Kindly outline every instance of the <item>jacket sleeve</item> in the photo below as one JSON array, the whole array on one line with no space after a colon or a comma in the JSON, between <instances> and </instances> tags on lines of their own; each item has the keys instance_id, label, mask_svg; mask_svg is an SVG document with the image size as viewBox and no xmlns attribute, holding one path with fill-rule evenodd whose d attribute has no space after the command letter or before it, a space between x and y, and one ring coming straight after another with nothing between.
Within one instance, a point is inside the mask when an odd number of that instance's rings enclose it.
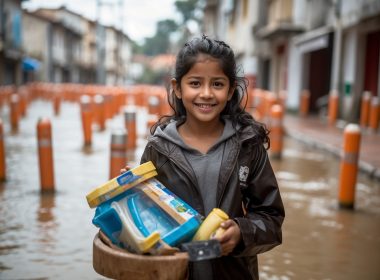
<instances>
[{"instance_id":1,"label":"jacket sleeve","mask_svg":"<svg viewBox=\"0 0 380 280\"><path fill-rule=\"evenodd\" d=\"M233 253L242 256L254 255L265 252L282 243L282 224L285 216L285 212L276 178L270 163L267 152L262 145L257 145L253 151L253 159L251 163L251 171L248 180L247 186L242 190L243 202L246 213L244 217L238 217L233 219L239 224L242 238L241 242Z\"/></svg>"},{"instance_id":2,"label":"jacket sleeve","mask_svg":"<svg viewBox=\"0 0 380 280\"><path fill-rule=\"evenodd\" d=\"M142 164L146 162L151 160L151 157L150 152L151 148L149 144L147 144L140 159L140 164Z\"/></svg>"}]
</instances>

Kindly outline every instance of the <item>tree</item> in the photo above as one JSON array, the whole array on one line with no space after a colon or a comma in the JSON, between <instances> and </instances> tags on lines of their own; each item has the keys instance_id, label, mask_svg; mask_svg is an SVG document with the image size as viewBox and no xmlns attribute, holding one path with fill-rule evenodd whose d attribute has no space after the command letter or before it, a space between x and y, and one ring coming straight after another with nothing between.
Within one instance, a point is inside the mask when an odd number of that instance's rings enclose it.
<instances>
[{"instance_id":1,"label":"tree","mask_svg":"<svg viewBox=\"0 0 380 280\"><path fill-rule=\"evenodd\" d=\"M180 23L178 23L171 19L162 20L157 23L155 36L145 38L143 45L135 44L133 46L133 52L136 54L143 54L147 56L156 56L156 55L169 53L173 49L173 45L183 45L185 41L187 41L189 36L191 36L191 28L188 28L188 23L192 21L198 23L200 22L199 15L200 8L198 4L200 0L188 0L184 1L176 1L175 6L177 10L181 15L182 19ZM147 65L145 65L144 74L135 82L154 84L159 84L168 78L169 73L161 71L154 71ZM175 44L171 43L171 39L176 38Z\"/></svg>"},{"instance_id":2,"label":"tree","mask_svg":"<svg viewBox=\"0 0 380 280\"><path fill-rule=\"evenodd\" d=\"M143 46L143 54L153 56L159 54L167 53L170 46L170 34L177 30L178 26L175 21L170 19L166 19L158 22L157 24L156 33L153 37L146 38L145 42Z\"/></svg>"},{"instance_id":3,"label":"tree","mask_svg":"<svg viewBox=\"0 0 380 280\"><path fill-rule=\"evenodd\" d=\"M199 17L197 13L199 9L199 0L189 0L183 1L178 0L174 4L176 8L182 17L182 22L179 24L171 19L162 20L157 23L156 29L156 33L154 36L146 38L143 45L134 49L140 51L146 55L153 56L159 54L167 53L170 48L170 37L174 32L178 32L182 33L178 38L178 43L182 44L182 42L186 41L190 33L189 29L187 28L187 24L191 21L199 22Z\"/></svg>"},{"instance_id":4,"label":"tree","mask_svg":"<svg viewBox=\"0 0 380 280\"><path fill-rule=\"evenodd\" d=\"M183 21L183 24L185 24L190 20L195 20L197 21L195 12L198 4L198 0L190 0L186 1L176 1L175 4L177 10L181 13Z\"/></svg>"},{"instance_id":5,"label":"tree","mask_svg":"<svg viewBox=\"0 0 380 280\"><path fill-rule=\"evenodd\" d=\"M186 42L187 42L190 36L192 35L191 28L189 28L191 23L195 23L199 25L201 20L200 16L202 8L200 7L201 1L197 0L193 0L181 1L179 0L175 2L175 4L176 8L182 16L182 21L181 34L178 39L177 42L177 46L181 46Z\"/></svg>"}]
</instances>

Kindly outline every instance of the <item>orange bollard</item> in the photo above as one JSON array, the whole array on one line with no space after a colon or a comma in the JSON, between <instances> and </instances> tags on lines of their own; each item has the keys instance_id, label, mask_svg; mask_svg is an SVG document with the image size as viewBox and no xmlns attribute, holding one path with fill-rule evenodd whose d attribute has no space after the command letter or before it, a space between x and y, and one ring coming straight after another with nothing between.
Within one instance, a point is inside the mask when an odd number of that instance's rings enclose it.
<instances>
[{"instance_id":1,"label":"orange bollard","mask_svg":"<svg viewBox=\"0 0 380 280\"><path fill-rule=\"evenodd\" d=\"M263 91L259 89L255 89L253 93L253 109L251 115L258 121L262 121L265 115L265 100Z\"/></svg>"},{"instance_id":2,"label":"orange bollard","mask_svg":"<svg viewBox=\"0 0 380 280\"><path fill-rule=\"evenodd\" d=\"M17 96L18 94L19 98L19 118L25 117L26 116L27 108L27 93L24 87L19 89Z\"/></svg>"},{"instance_id":3,"label":"orange bollard","mask_svg":"<svg viewBox=\"0 0 380 280\"><path fill-rule=\"evenodd\" d=\"M6 181L6 158L4 142L4 136L3 131L4 133L3 127L3 123L1 119L0 120L0 181L2 182Z\"/></svg>"},{"instance_id":4,"label":"orange bollard","mask_svg":"<svg viewBox=\"0 0 380 280\"><path fill-rule=\"evenodd\" d=\"M283 133L284 135L283 126L283 109L281 105L275 104L276 105L272 105L270 113L270 139L271 157L279 159L282 157L283 141Z\"/></svg>"},{"instance_id":5,"label":"orange bollard","mask_svg":"<svg viewBox=\"0 0 380 280\"><path fill-rule=\"evenodd\" d=\"M120 130L113 132L111 136L111 140L110 161L110 171L109 178L111 179L119 175L120 175L120 170L126 166L127 162L127 152L126 148L127 146L126 141L127 137L126 132L124 129L120 129Z\"/></svg>"},{"instance_id":6,"label":"orange bollard","mask_svg":"<svg viewBox=\"0 0 380 280\"><path fill-rule=\"evenodd\" d=\"M148 114L153 114L159 116L160 114L160 101L159 96L155 95L150 95L148 98Z\"/></svg>"},{"instance_id":7,"label":"orange bollard","mask_svg":"<svg viewBox=\"0 0 380 280\"><path fill-rule=\"evenodd\" d=\"M328 106L328 123L329 125L333 125L336 121L338 115L339 101L339 95L337 91L335 90L334 90L330 92Z\"/></svg>"},{"instance_id":8,"label":"orange bollard","mask_svg":"<svg viewBox=\"0 0 380 280\"><path fill-rule=\"evenodd\" d=\"M82 124L84 140L84 147L90 147L92 143L92 116L91 101L89 96L85 95L84 95L80 97L81 108L81 112Z\"/></svg>"},{"instance_id":9,"label":"orange bollard","mask_svg":"<svg viewBox=\"0 0 380 280\"><path fill-rule=\"evenodd\" d=\"M105 119L107 120L112 118L113 117L112 106L112 96L110 94L106 93L107 94L103 94L104 101Z\"/></svg>"},{"instance_id":10,"label":"orange bollard","mask_svg":"<svg viewBox=\"0 0 380 280\"><path fill-rule=\"evenodd\" d=\"M100 131L104 131L106 127L106 122L105 107L104 98L102 95L98 94L94 96L94 111L95 118L99 126Z\"/></svg>"},{"instance_id":11,"label":"orange bollard","mask_svg":"<svg viewBox=\"0 0 380 280\"><path fill-rule=\"evenodd\" d=\"M19 127L20 109L20 100L18 94L12 94L10 97L10 120L11 128L12 132L18 132Z\"/></svg>"},{"instance_id":12,"label":"orange bollard","mask_svg":"<svg viewBox=\"0 0 380 280\"><path fill-rule=\"evenodd\" d=\"M371 96L371 92L367 91L366 90L363 94L361 101L360 120L360 125L363 127L367 127L369 119L370 104Z\"/></svg>"},{"instance_id":13,"label":"orange bollard","mask_svg":"<svg viewBox=\"0 0 380 280\"><path fill-rule=\"evenodd\" d=\"M52 139L51 124L49 119L39 119L37 126L38 149L39 157L39 168L40 174L41 192L54 191L55 186L54 185L54 177L53 158L52 143Z\"/></svg>"},{"instance_id":14,"label":"orange bollard","mask_svg":"<svg viewBox=\"0 0 380 280\"><path fill-rule=\"evenodd\" d=\"M300 97L300 108L299 112L302 117L303 117L307 116L309 112L310 102L310 91L308 90L303 90Z\"/></svg>"},{"instance_id":15,"label":"orange bollard","mask_svg":"<svg viewBox=\"0 0 380 280\"><path fill-rule=\"evenodd\" d=\"M369 125L368 125L371 132L376 132L379 126L380 110L379 98L375 96L371 99L370 113L369 118Z\"/></svg>"},{"instance_id":16,"label":"orange bollard","mask_svg":"<svg viewBox=\"0 0 380 280\"><path fill-rule=\"evenodd\" d=\"M136 119L136 109L130 108L126 108L124 111L125 126L127 133L128 138L127 141L127 150L129 151L135 149L137 145L137 138Z\"/></svg>"},{"instance_id":17,"label":"orange bollard","mask_svg":"<svg viewBox=\"0 0 380 280\"><path fill-rule=\"evenodd\" d=\"M277 99L274 93L270 92L266 92L265 98L264 99L265 113L263 121L264 123L268 123L269 122L271 113L271 109L273 105L277 104Z\"/></svg>"},{"instance_id":18,"label":"orange bollard","mask_svg":"<svg viewBox=\"0 0 380 280\"><path fill-rule=\"evenodd\" d=\"M60 93L56 91L55 93L54 91L53 99L53 103L54 115L57 116L60 114L61 100L62 99Z\"/></svg>"},{"instance_id":19,"label":"orange bollard","mask_svg":"<svg viewBox=\"0 0 380 280\"><path fill-rule=\"evenodd\" d=\"M361 135L359 126L355 124L348 124L344 130L344 134L343 153L340 165L339 190L339 205L344 208L348 208L352 209L354 207L355 193L355 188L357 179L360 142Z\"/></svg>"}]
</instances>

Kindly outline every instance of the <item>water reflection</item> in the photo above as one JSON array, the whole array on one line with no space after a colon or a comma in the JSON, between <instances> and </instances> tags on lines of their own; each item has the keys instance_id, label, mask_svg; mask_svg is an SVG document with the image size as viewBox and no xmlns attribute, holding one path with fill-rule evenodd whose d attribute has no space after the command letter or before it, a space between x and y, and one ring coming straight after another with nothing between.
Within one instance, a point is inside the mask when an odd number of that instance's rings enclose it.
<instances>
[{"instance_id":1,"label":"water reflection","mask_svg":"<svg viewBox=\"0 0 380 280\"><path fill-rule=\"evenodd\" d=\"M326 152L316 151L291 140L287 138L283 161L272 161L283 196L286 209L286 216L283 235L284 242L282 246L260 256L262 270L260 279L380 279L380 269L377 263L380 258L380 226L379 183L371 181L360 174L356 192L355 211L339 209L337 198L337 175L339 171L339 160Z\"/></svg>"},{"instance_id":2,"label":"water reflection","mask_svg":"<svg viewBox=\"0 0 380 280\"><path fill-rule=\"evenodd\" d=\"M53 212L55 205L55 195L52 193L42 193L40 196L40 205L38 211L38 221L42 224L53 224L47 222L54 222L54 216Z\"/></svg>"},{"instance_id":3,"label":"water reflection","mask_svg":"<svg viewBox=\"0 0 380 280\"><path fill-rule=\"evenodd\" d=\"M54 212L55 204L55 193L40 193L40 202L39 207L37 211L38 230L37 241L39 245L39 250L43 252L48 255L54 252L54 247L57 242L56 238L57 234L57 229L58 225L55 220Z\"/></svg>"}]
</instances>

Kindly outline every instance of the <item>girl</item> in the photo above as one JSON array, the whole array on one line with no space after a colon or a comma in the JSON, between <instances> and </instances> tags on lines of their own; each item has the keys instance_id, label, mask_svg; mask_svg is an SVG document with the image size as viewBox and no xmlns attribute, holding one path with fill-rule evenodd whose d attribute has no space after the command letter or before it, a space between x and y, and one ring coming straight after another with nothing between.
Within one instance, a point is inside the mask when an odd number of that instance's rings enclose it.
<instances>
[{"instance_id":1,"label":"girl","mask_svg":"<svg viewBox=\"0 0 380 280\"><path fill-rule=\"evenodd\" d=\"M223 257L209 261L191 263L189 270L189 279L258 279L258 270L257 255L282 243L282 233L281 228L285 214L283 205L275 177L269 161L265 145L269 146L268 132L263 125L255 121L240 105L243 95L247 93L247 83L243 77L238 77L234 53L228 45L223 42L204 37L190 40L178 53L176 61L175 76L171 82L172 90L167 98L175 114L160 119L152 128L152 136L149 140L141 159L141 163L152 161L158 170L157 178L174 193L183 199L201 214L207 216L213 208L218 207L225 211L231 219L221 224L225 231L218 239L221 244Z\"/></svg>"}]
</instances>

